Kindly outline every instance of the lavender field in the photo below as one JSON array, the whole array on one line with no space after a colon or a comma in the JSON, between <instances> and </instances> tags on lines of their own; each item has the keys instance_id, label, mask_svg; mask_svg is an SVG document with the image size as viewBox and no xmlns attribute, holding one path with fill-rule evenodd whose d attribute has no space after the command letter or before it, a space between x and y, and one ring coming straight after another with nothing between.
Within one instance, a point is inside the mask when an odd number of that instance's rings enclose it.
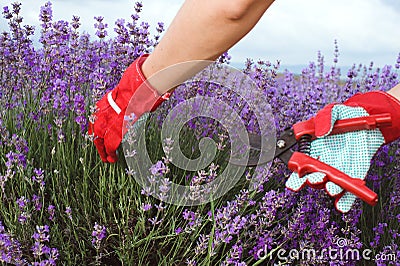
<instances>
[{"instance_id":1,"label":"lavender field","mask_svg":"<svg viewBox=\"0 0 400 266\"><path fill-rule=\"evenodd\" d=\"M366 184L379 195L379 202L374 208L358 200L350 213L342 214L335 210L333 200L322 190L306 188L297 193L285 189L285 182L291 172L281 163L275 160L266 172L248 168L239 181L227 194L208 203L197 206L178 206L163 202L147 193L135 180L123 157L115 164L106 164L101 161L87 131L87 126L96 102L117 84L125 68L140 55L151 52L164 30L164 24L150 25L140 19L142 4L136 3L131 17L110 23L97 16L94 20L96 37L81 32L79 16L60 21L52 20L52 6L50 2L37 11L41 22L40 29L25 24L20 14L20 8L29 8L17 3L3 8L2 15L10 27L0 32L0 261L5 265L279 265L400 265L400 141L381 147L373 159ZM277 134L299 121L309 118L328 103L342 101L356 93L374 90L388 90L400 82L400 55L383 68L356 64L344 74L336 65L339 59L339 43L333 45L334 62L324 62L324 56L316 51L316 59L298 75L279 68L279 62L248 60L241 71L252 79L266 98L274 116ZM160 145L169 141L160 139L159 123L171 108L189 97L198 95L224 98L231 106L241 106L239 113L248 125L248 129L257 131L253 113L237 103L237 98L204 81L179 87L169 101L165 102L149 119L147 136L154 164L148 173L162 179L167 190L171 181L189 184L200 184L216 178L226 165L230 144L217 122L202 117L189 122L182 137L182 150L196 157L199 139L209 136L219 144L216 160L203 170L192 172L173 166ZM257 176L262 182L255 190L249 190L249 175ZM40 32L40 46L33 43L33 32ZM218 64L229 64L229 55L224 53ZM317 256L304 256L304 250L315 250ZM150 32L151 26L157 33L156 37Z\"/></svg>"}]
</instances>

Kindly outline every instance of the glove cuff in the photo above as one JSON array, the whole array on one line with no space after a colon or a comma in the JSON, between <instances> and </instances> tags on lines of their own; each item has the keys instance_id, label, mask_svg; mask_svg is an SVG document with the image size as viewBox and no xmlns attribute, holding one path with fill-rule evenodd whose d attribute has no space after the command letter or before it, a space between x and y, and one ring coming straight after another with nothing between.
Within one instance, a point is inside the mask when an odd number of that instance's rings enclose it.
<instances>
[{"instance_id":1,"label":"glove cuff","mask_svg":"<svg viewBox=\"0 0 400 266\"><path fill-rule=\"evenodd\" d=\"M315 136L319 138L330 134L331 131L333 126L332 123L332 110L336 103L333 103L326 106L317 113L315 117L315 121L318 121L318 123L315 123Z\"/></svg>"},{"instance_id":2,"label":"glove cuff","mask_svg":"<svg viewBox=\"0 0 400 266\"><path fill-rule=\"evenodd\" d=\"M380 128L380 130L385 139L385 144L389 143L399 138L400 138L400 101L391 95L383 91L373 91L371 92L363 93L359 93L353 96L343 103L346 105L359 106L363 108L371 115L375 114L390 113L392 120L392 126Z\"/></svg>"},{"instance_id":3,"label":"glove cuff","mask_svg":"<svg viewBox=\"0 0 400 266\"><path fill-rule=\"evenodd\" d=\"M109 93L107 97L110 105L117 113L126 112L129 114L133 113L139 118L143 113L153 111L164 101L169 98L171 94L168 93L161 95L150 85L143 73L141 67L149 55L145 54L135 60L125 71L117 87ZM129 105L129 112L126 110Z\"/></svg>"}]
</instances>

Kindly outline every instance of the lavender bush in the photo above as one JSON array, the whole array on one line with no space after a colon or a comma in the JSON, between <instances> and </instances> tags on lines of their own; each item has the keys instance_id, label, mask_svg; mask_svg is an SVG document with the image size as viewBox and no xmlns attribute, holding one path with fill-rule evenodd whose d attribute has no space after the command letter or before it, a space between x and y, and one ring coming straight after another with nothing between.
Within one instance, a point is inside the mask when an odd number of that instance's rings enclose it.
<instances>
[{"instance_id":1,"label":"lavender bush","mask_svg":"<svg viewBox=\"0 0 400 266\"><path fill-rule=\"evenodd\" d=\"M291 255L285 262L277 254L278 250L297 250L312 249L318 251L333 249L345 251L370 249L377 265L397 265L400 258L400 143L396 142L381 148L374 158L367 179L369 187L379 194L379 204L372 208L359 201L349 214L341 214L334 210L333 202L323 191L307 189L295 194L284 189L284 183L290 171L276 160L267 172L248 169L237 185L226 195L210 203L195 207L180 207L164 203L154 198L131 177L136 174L126 166L123 160L114 165L102 164L86 130L95 102L116 85L124 69L141 54L151 52L163 30L163 23L158 23L153 37L149 24L140 21L141 3L134 4L135 13L126 21L120 18L114 25L115 37L107 37L110 29L102 17L94 17L96 37L80 32L79 17L74 16L70 21L53 21L50 1L40 9L40 46L33 44L34 27L24 24L20 14L21 4L15 3L3 9L3 17L8 21L9 29L0 34L0 191L2 203L0 209L0 262L18 265L124 265L271 265L278 263L309 265L323 264L340 265L356 265L366 262L361 258L316 256L307 258ZM345 74L336 65L339 59L338 46L335 42L333 67L327 67L322 54L298 75L280 69L279 63L248 60L243 70L259 87L272 107L278 133L294 123L310 117L325 105L334 101L342 101L357 92L389 89L399 82L400 54L393 64L380 69L369 66L355 65ZM215 162L202 171L190 172L174 167L170 162L167 148L162 150L161 143L168 147L172 144L170 139L160 140L160 131L158 125L170 108L191 96L200 95L219 97L233 106L240 106L240 113L251 131L257 131L257 123L252 112L235 95L222 92L218 86L204 81L184 85L178 88L171 99L155 112L148 125L148 137L154 165L149 169L149 175L159 180L167 192L171 181L184 184L201 184L211 181L223 170L230 145L226 133L217 122L202 117L190 121L182 134L182 151L192 157L198 156L198 140L205 136L213 138L218 144L218 153ZM263 182L254 190L248 190L248 175L256 175ZM218 62L229 63L229 54L224 54Z\"/></svg>"}]
</instances>

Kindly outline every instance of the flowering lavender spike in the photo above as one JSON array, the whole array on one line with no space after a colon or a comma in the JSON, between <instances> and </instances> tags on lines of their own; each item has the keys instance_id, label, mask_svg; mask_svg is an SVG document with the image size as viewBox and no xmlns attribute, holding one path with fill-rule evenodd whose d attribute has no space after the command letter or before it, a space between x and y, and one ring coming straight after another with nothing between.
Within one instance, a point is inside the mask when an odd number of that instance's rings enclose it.
<instances>
[{"instance_id":1,"label":"flowering lavender spike","mask_svg":"<svg viewBox=\"0 0 400 266\"><path fill-rule=\"evenodd\" d=\"M98 250L100 249L102 240L106 237L107 234L105 226L100 225L96 222L94 226L94 230L92 232L92 245Z\"/></svg>"}]
</instances>

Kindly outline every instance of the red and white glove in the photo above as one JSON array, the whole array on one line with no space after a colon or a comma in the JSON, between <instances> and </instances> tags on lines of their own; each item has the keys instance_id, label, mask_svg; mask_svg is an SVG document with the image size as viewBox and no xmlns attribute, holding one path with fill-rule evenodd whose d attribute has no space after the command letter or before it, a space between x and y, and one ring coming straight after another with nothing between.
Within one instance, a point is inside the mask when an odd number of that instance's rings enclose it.
<instances>
[{"instance_id":1,"label":"red and white glove","mask_svg":"<svg viewBox=\"0 0 400 266\"><path fill-rule=\"evenodd\" d=\"M362 94L357 94L346 101L342 104L330 104L317 113L314 119L315 133L316 139L312 141L310 151L310 156L319 160L343 172L353 178L364 179L370 167L370 162L372 158L381 145L394 141L400 137L400 102L391 95L381 91L374 91ZM326 182L325 173L314 172L301 177L296 173L292 173L286 183L287 188L297 192L306 184L316 188L320 188L324 187L329 195L335 198L335 207L342 212L348 212L354 203L356 196L349 192L345 191L339 186L332 182ZM347 133L331 135L332 127L336 120L373 115L377 114L390 114L392 125L388 127L383 127L373 130L367 130L351 131Z\"/></svg>"},{"instance_id":2,"label":"red and white glove","mask_svg":"<svg viewBox=\"0 0 400 266\"><path fill-rule=\"evenodd\" d=\"M116 152L124 136L127 132L125 116L129 115L129 123L134 123L145 113L154 111L163 101L169 98L170 94L168 93L161 95L153 88L148 83L142 72L141 67L148 55L142 55L131 64L125 71L117 86L96 103L96 110L94 114L94 123L89 123L88 133L94 137L93 141L103 162L115 163L118 159ZM126 110L129 104L130 114L126 114Z\"/></svg>"},{"instance_id":3,"label":"red and white glove","mask_svg":"<svg viewBox=\"0 0 400 266\"><path fill-rule=\"evenodd\" d=\"M381 131L385 140L385 144L387 144L399 138L400 138L400 101L390 94L383 91L372 91L365 93L358 93L353 96L344 102L343 105L354 107L361 107L370 115L390 113L392 118L392 126L380 128ZM332 126L331 123L332 119L331 114L332 108L337 104L330 104L317 113L315 120L319 122L315 124L315 133L317 137L321 137L329 133Z\"/></svg>"}]
</instances>

